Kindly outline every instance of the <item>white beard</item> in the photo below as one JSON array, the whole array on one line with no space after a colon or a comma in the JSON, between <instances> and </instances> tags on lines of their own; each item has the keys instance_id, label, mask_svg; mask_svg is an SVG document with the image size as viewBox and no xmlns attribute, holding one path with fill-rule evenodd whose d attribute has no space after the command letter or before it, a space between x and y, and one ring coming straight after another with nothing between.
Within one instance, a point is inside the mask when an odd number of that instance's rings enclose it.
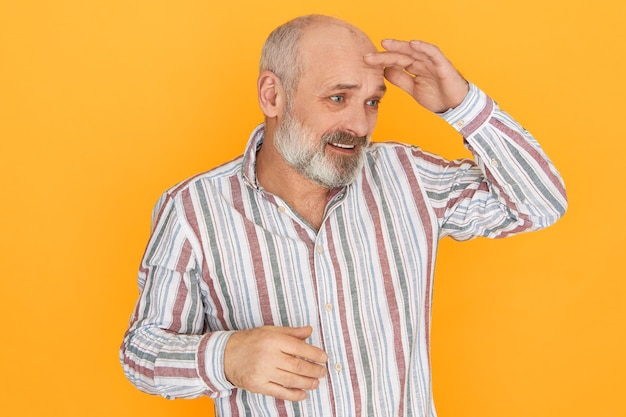
<instances>
[{"instance_id":1,"label":"white beard","mask_svg":"<svg viewBox=\"0 0 626 417\"><path fill-rule=\"evenodd\" d=\"M370 141L368 137L359 138L344 132L338 132L322 136L321 140L317 139L314 134L307 129L297 120L288 113L285 119L278 127L274 136L275 147L289 165L302 175L311 181L330 189L346 186L354 180L363 167L365 156L365 149ZM341 143L357 145L357 154L351 157L345 156L330 157L325 154L325 149L328 143Z\"/></svg>"}]
</instances>

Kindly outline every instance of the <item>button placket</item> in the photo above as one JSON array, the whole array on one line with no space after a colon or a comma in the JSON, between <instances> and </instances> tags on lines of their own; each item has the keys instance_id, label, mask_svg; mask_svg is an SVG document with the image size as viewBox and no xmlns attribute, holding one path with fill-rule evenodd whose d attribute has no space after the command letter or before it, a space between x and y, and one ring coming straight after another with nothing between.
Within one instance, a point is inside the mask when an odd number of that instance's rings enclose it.
<instances>
[{"instance_id":1,"label":"button placket","mask_svg":"<svg viewBox=\"0 0 626 417\"><path fill-rule=\"evenodd\" d=\"M338 375L343 367L341 363L342 353L343 349L342 344L343 338L341 335L342 330L340 324L334 317L335 313L336 294L335 287L336 283L334 279L332 263L328 256L328 248L324 240L324 232L320 232L317 237L314 248L316 274L318 278L318 298L320 302L319 310L320 314L320 320L323 332L323 336L329 357L328 368L333 374Z\"/></svg>"}]
</instances>

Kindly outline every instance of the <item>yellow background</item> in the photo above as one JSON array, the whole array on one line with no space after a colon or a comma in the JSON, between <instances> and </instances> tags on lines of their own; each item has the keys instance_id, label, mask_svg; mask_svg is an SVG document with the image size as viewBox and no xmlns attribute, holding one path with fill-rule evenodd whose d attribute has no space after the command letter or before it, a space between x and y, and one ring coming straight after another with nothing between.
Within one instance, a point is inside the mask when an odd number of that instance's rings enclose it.
<instances>
[{"instance_id":1,"label":"yellow background","mask_svg":"<svg viewBox=\"0 0 626 417\"><path fill-rule=\"evenodd\" d=\"M0 367L0 411L6 416L212 416L210 399L170 401L140 393L127 382L118 363L118 348L137 295L136 272L148 235L151 208L162 191L178 181L238 155L261 115L256 102L256 68L260 46L271 29L293 16L316 11L345 18L366 30L376 42L385 37L424 39L439 45L460 70L534 133L564 175L571 205L566 217L550 229L501 241L443 242L437 266L433 328L433 361L435 398L440 417L490 416L626 416L626 354L625 214L624 132L626 4L623 0L515 0L446 0L346 1L336 0L264 1L1 0L0 7L0 245L2 281ZM384 100L375 139L404 140L449 157L467 156L458 134L394 89Z\"/></svg>"}]
</instances>

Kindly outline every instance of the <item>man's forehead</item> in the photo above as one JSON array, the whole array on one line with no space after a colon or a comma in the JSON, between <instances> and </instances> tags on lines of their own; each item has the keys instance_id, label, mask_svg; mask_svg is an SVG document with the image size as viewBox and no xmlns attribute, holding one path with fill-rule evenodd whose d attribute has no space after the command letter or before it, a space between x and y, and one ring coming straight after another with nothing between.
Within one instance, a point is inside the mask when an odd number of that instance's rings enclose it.
<instances>
[{"instance_id":1,"label":"man's forehead","mask_svg":"<svg viewBox=\"0 0 626 417\"><path fill-rule=\"evenodd\" d=\"M321 24L307 30L302 39L299 50L304 74L318 73L325 73L329 76L336 71L342 72L348 70L363 73L379 74L382 78L382 68L375 68L368 65L364 60L364 56L377 51L369 39L361 32L354 32L351 27L337 24ZM344 80L336 80L337 83L342 82L353 84L353 80L348 79ZM360 80L354 80L357 84Z\"/></svg>"},{"instance_id":2,"label":"man's forehead","mask_svg":"<svg viewBox=\"0 0 626 417\"><path fill-rule=\"evenodd\" d=\"M315 90L317 94L321 94L342 91L352 91L357 92L367 90L365 94L384 94L386 87L384 80L384 72L382 68L373 67L366 64L363 59L362 55L358 54L351 58L343 56L333 60L333 56L327 55L317 60L309 62L305 69L301 82L303 82Z\"/></svg>"},{"instance_id":3,"label":"man's forehead","mask_svg":"<svg viewBox=\"0 0 626 417\"><path fill-rule=\"evenodd\" d=\"M304 34L315 34L315 32L334 31L344 31L356 37L361 37L368 38L364 31L357 27L345 21L336 18L325 16L318 16L318 18L311 22L304 30Z\"/></svg>"},{"instance_id":4,"label":"man's forehead","mask_svg":"<svg viewBox=\"0 0 626 417\"><path fill-rule=\"evenodd\" d=\"M333 52L347 54L354 53L362 55L376 51L375 47L371 41L364 32L342 21L333 21L329 22L321 22L313 24L305 30L300 43L300 52L302 56L321 54L328 54Z\"/></svg>"},{"instance_id":5,"label":"man's forehead","mask_svg":"<svg viewBox=\"0 0 626 417\"><path fill-rule=\"evenodd\" d=\"M333 53L329 52L306 62L303 68L304 69L303 78L315 83L318 88L325 90L355 90L366 89L372 92L384 92L386 88L384 81L384 72L382 67L374 67L367 64L364 59L364 53L354 50L344 54L336 51Z\"/></svg>"}]
</instances>

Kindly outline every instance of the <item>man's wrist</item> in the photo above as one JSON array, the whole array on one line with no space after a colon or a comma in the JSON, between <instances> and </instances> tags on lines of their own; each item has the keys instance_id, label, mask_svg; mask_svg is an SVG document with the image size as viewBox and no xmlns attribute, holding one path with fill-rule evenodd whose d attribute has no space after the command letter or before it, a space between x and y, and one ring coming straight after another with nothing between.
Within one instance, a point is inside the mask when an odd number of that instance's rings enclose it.
<instances>
[{"instance_id":1,"label":"man's wrist","mask_svg":"<svg viewBox=\"0 0 626 417\"><path fill-rule=\"evenodd\" d=\"M437 114L459 132L466 133L470 127L472 131L476 130L482 122L476 123L477 119L486 108L488 102L492 100L481 90L472 83L468 81L468 91L465 97L459 105L442 113Z\"/></svg>"}]
</instances>

